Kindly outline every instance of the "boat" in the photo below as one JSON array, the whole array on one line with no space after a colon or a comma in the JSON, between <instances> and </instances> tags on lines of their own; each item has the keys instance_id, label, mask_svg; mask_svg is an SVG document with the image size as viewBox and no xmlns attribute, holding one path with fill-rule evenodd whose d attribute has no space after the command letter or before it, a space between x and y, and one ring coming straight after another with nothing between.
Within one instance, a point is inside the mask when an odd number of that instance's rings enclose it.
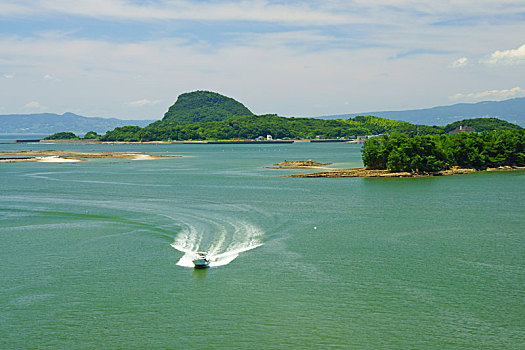
<instances>
[{"instance_id":1,"label":"boat","mask_svg":"<svg viewBox=\"0 0 525 350\"><path fill-rule=\"evenodd\" d=\"M194 268L199 269L201 269L208 268L210 262L207 256L207 253L205 252L195 252L195 258L192 260L194 264Z\"/></svg>"}]
</instances>

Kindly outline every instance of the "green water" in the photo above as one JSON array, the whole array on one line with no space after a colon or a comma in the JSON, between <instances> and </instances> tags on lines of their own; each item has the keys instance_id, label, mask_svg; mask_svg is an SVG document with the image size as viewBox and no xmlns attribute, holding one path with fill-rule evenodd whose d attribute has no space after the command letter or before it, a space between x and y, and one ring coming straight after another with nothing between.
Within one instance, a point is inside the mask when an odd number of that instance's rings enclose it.
<instances>
[{"instance_id":1,"label":"green water","mask_svg":"<svg viewBox=\"0 0 525 350\"><path fill-rule=\"evenodd\" d=\"M335 168L361 166L359 145L342 144L216 145L0 145L1 150L54 149L89 151L138 151L185 156L151 161L97 160L79 163L0 163L0 349L33 348L207 348L211 349L346 348L423 349L427 348L522 349L525 343L525 172L500 172L436 178L402 179L311 179L283 178L278 175L300 171L263 169L281 160L306 159L334 163ZM185 254L172 246L182 249L201 249L228 256L219 266L200 271L183 266Z\"/></svg>"}]
</instances>

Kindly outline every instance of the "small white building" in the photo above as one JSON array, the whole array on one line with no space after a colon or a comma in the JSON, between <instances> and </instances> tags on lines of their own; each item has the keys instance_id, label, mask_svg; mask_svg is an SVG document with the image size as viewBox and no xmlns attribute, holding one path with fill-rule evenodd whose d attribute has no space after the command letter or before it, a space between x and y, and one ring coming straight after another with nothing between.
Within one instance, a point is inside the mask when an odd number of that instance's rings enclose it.
<instances>
[{"instance_id":1,"label":"small white building","mask_svg":"<svg viewBox=\"0 0 525 350\"><path fill-rule=\"evenodd\" d=\"M272 135L267 135L266 137L267 141L272 141L273 140Z\"/></svg>"}]
</instances>

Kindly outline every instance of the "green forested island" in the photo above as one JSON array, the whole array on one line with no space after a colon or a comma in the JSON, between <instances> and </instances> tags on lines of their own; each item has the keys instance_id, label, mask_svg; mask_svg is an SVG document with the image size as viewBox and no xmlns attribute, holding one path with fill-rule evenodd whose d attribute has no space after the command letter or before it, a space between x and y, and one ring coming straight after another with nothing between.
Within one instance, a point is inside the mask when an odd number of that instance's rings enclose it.
<instances>
[{"instance_id":1,"label":"green forested island","mask_svg":"<svg viewBox=\"0 0 525 350\"><path fill-rule=\"evenodd\" d=\"M525 129L519 130L498 130L479 133L466 133L416 136L410 137L403 134L394 134L370 139L365 142L362 149L363 162L367 169L386 169L392 172L413 172L417 173L442 171L455 166L463 168L470 168L480 170L503 166L513 166L520 167L525 166Z\"/></svg>"},{"instance_id":2,"label":"green forested island","mask_svg":"<svg viewBox=\"0 0 525 350\"><path fill-rule=\"evenodd\" d=\"M163 123L186 123L207 122L220 121L238 116L251 116L254 114L241 103L231 98L213 92L205 91L197 91L179 95L175 104L171 106L162 119Z\"/></svg>"},{"instance_id":3,"label":"green forested island","mask_svg":"<svg viewBox=\"0 0 525 350\"><path fill-rule=\"evenodd\" d=\"M261 136L272 135L273 139L342 138L354 138L359 135L370 135L400 133L410 136L419 135L437 135L446 133L460 125L460 121L448 125L444 127L438 126L417 125L406 122L371 116L358 116L353 118L329 120L310 118L291 118L281 117L274 114L260 115L255 115L241 103L231 98L210 91L196 91L180 95L174 105L172 105L161 120L154 122L143 128L136 126L118 127L97 138L103 141L165 141L250 139L255 139ZM464 120L463 124L471 127L478 131L486 131L500 129L521 129L521 127L495 118L476 118ZM62 137L63 135L54 134L50 138Z\"/></svg>"},{"instance_id":4,"label":"green forested island","mask_svg":"<svg viewBox=\"0 0 525 350\"><path fill-rule=\"evenodd\" d=\"M93 131L90 131L85 134L83 138L81 138L73 133L74 132L59 132L51 135L43 139L46 140L81 140L79 139L88 140L97 140L101 138L101 135L100 135Z\"/></svg>"}]
</instances>

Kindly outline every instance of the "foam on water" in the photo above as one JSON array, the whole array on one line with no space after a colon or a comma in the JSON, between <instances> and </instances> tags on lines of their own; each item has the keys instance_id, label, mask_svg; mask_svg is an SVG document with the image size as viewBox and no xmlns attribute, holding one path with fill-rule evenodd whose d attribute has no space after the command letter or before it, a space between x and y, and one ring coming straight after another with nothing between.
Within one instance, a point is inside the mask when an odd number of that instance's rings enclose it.
<instances>
[{"instance_id":1,"label":"foam on water","mask_svg":"<svg viewBox=\"0 0 525 350\"><path fill-rule=\"evenodd\" d=\"M197 204L183 206L171 200L161 200L145 199L139 202L115 200L110 199L100 200L56 196L50 197L45 195L35 194L30 196L13 195L4 196L0 202L5 201L12 203L19 203L17 210L25 211L29 202L32 206L29 215L40 215L64 217L82 219L81 226L93 225L92 219L98 223L119 222L146 230L153 231L171 237L176 233L172 246L184 254L177 262L178 266L193 267L194 251L206 251L213 267L226 265L233 261L242 253L261 246L265 232L251 220L270 219L265 211L249 205L227 204L202 200ZM121 219L117 210L136 214L133 220ZM115 216L105 216L105 208L111 208ZM67 210L71 207L82 207L81 212ZM151 225L152 217L157 217L155 227ZM51 202L56 206L52 210L46 206ZM35 204L46 204L36 209ZM163 220L158 217L167 218ZM173 225L177 227L174 231Z\"/></svg>"},{"instance_id":2,"label":"foam on water","mask_svg":"<svg viewBox=\"0 0 525 350\"><path fill-rule=\"evenodd\" d=\"M205 225L199 225L201 230L197 226L188 224L184 228L175 238L175 241L170 245L184 254L177 263L178 266L189 267L194 267L192 260L195 258L195 251L207 251L210 262L210 267L224 266L228 264L238 257L240 253L253 249L262 245L261 238L263 231L256 226L250 223L238 220L228 221L217 220L212 222L208 221ZM214 232L210 231L210 225Z\"/></svg>"}]
</instances>

